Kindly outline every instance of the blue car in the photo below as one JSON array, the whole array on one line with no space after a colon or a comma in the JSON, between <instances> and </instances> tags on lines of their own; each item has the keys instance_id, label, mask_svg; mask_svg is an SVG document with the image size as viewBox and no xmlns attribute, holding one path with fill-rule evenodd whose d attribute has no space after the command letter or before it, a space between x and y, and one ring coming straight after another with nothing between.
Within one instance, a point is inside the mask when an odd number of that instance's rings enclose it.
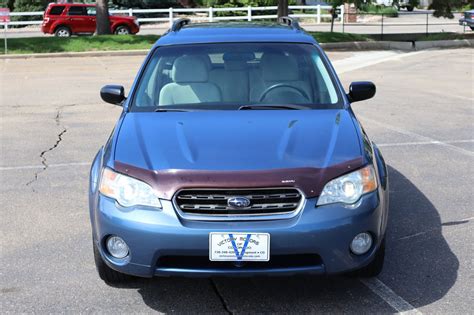
<instances>
[{"instance_id":1,"label":"blue car","mask_svg":"<svg viewBox=\"0 0 474 315\"><path fill-rule=\"evenodd\" d=\"M125 281L132 276L236 276L349 273L364 276L376 276L383 267L388 208L388 190L387 169L379 149L371 142L351 109L351 103L371 98L377 90L371 82L354 82L346 93L327 57L313 37L303 31L294 19L284 18L275 24L229 23L192 24L186 19L176 21L167 34L160 38L149 52L127 97L122 86L110 85L101 88L103 101L123 107L123 111L108 141L98 152L92 164L90 175L89 203L95 261L100 278L109 283Z\"/></svg>"}]
</instances>

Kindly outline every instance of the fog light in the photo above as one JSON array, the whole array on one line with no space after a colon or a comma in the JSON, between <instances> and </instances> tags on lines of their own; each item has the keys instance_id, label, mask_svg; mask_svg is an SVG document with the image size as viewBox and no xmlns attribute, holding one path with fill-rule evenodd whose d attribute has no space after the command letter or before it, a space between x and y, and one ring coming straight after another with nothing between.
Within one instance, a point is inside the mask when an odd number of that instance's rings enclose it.
<instances>
[{"instance_id":1,"label":"fog light","mask_svg":"<svg viewBox=\"0 0 474 315\"><path fill-rule=\"evenodd\" d=\"M107 239L106 243L107 249L110 254L114 257L120 259L125 258L129 253L129 249L127 245L123 239L117 236L111 236Z\"/></svg>"},{"instance_id":2,"label":"fog light","mask_svg":"<svg viewBox=\"0 0 474 315\"><path fill-rule=\"evenodd\" d=\"M366 253L371 247L373 242L372 237L369 233L364 232L359 234L355 236L350 245L350 248L353 253L357 255L361 255Z\"/></svg>"}]
</instances>

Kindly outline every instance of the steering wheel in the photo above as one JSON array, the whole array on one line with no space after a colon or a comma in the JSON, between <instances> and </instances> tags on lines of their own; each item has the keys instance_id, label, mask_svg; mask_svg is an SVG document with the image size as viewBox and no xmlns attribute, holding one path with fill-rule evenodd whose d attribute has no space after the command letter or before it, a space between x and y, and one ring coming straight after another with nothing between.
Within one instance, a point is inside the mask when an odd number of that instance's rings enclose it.
<instances>
[{"instance_id":1,"label":"steering wheel","mask_svg":"<svg viewBox=\"0 0 474 315\"><path fill-rule=\"evenodd\" d=\"M301 89L291 85L283 83L277 83L279 84L275 84L265 89L264 91L261 95L259 99L259 102L262 102L264 100L268 93L276 89L281 88L289 88L294 90L299 94L305 98L307 100L309 100L309 98L305 92Z\"/></svg>"}]
</instances>

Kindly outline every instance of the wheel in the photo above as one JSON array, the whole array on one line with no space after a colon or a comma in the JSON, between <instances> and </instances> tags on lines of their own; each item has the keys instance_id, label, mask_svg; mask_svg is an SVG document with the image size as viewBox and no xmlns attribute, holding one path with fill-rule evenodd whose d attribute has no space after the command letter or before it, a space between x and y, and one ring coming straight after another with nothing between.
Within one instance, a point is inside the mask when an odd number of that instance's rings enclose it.
<instances>
[{"instance_id":1,"label":"wheel","mask_svg":"<svg viewBox=\"0 0 474 315\"><path fill-rule=\"evenodd\" d=\"M71 32L69 28L64 26L59 26L55 31L55 36L58 37L69 37L71 36Z\"/></svg>"},{"instance_id":2,"label":"wheel","mask_svg":"<svg viewBox=\"0 0 474 315\"><path fill-rule=\"evenodd\" d=\"M131 276L118 272L112 269L108 266L106 264L101 257L96 245L94 243L93 245L94 257L96 268L98 272L100 278L107 283L112 284L122 283L126 282L131 279Z\"/></svg>"},{"instance_id":3,"label":"wheel","mask_svg":"<svg viewBox=\"0 0 474 315\"><path fill-rule=\"evenodd\" d=\"M474 26L470 26L470 29L474 31Z\"/></svg>"},{"instance_id":4,"label":"wheel","mask_svg":"<svg viewBox=\"0 0 474 315\"><path fill-rule=\"evenodd\" d=\"M351 273L350 275L353 276L368 278L369 277L374 277L380 274L383 268L384 263L385 251L385 238L384 238L379 248L376 252L374 258L371 263L364 267Z\"/></svg>"},{"instance_id":5,"label":"wheel","mask_svg":"<svg viewBox=\"0 0 474 315\"><path fill-rule=\"evenodd\" d=\"M408 6L406 7L407 11L412 12L414 9L414 7L412 6Z\"/></svg>"},{"instance_id":6,"label":"wheel","mask_svg":"<svg viewBox=\"0 0 474 315\"><path fill-rule=\"evenodd\" d=\"M130 34L130 30L127 26L121 25L119 26L115 29L114 34L119 35L126 35Z\"/></svg>"}]
</instances>

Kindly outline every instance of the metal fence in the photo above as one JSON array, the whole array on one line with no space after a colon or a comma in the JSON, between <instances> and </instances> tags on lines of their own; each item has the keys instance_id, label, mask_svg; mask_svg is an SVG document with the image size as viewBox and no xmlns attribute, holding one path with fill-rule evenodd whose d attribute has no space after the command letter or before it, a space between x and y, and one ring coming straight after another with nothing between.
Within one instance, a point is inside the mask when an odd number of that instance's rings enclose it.
<instances>
[{"instance_id":1,"label":"metal fence","mask_svg":"<svg viewBox=\"0 0 474 315\"><path fill-rule=\"evenodd\" d=\"M278 6L255 7L247 7L221 8L179 8L157 9L137 9L115 10L110 10L110 14L121 15L136 16L139 23L164 23L168 22L170 26L175 19L182 15L191 15L192 21L205 21L210 22L228 20L241 20L248 21L270 19L277 19L276 12ZM316 5L314 6L290 6L289 8L292 12L291 17L314 19L314 23L320 23L324 19L330 19L331 15L329 11L331 6ZM40 25L42 22L43 11L39 12L11 12L10 17L38 16L38 20L26 21L15 18L10 22L4 25L4 27L13 26ZM158 15L153 17L139 17L145 15ZM343 15L344 9L341 5L341 12ZM342 23L342 18L337 19ZM225 17L220 15L225 13Z\"/></svg>"}]
</instances>

